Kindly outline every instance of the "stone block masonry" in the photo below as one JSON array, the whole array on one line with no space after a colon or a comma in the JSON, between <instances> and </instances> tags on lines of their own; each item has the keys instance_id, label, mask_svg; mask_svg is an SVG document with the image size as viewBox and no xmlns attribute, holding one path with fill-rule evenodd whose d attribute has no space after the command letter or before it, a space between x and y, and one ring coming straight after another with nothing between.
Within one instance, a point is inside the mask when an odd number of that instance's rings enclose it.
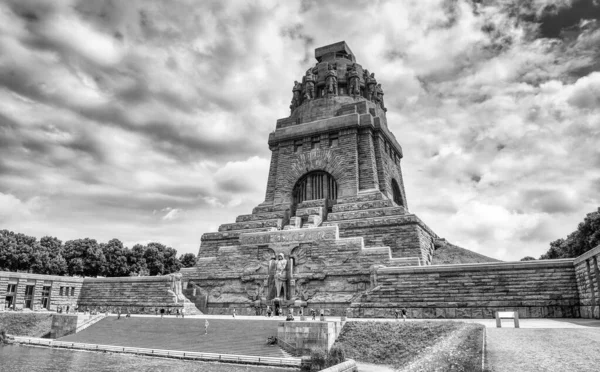
<instances>
[{"instance_id":1,"label":"stone block masonry","mask_svg":"<svg viewBox=\"0 0 600 372\"><path fill-rule=\"evenodd\" d=\"M591 318L600 319L600 245L576 258L574 262L578 289L581 303L581 318Z\"/></svg>"},{"instance_id":2,"label":"stone block masonry","mask_svg":"<svg viewBox=\"0 0 600 372\"><path fill-rule=\"evenodd\" d=\"M561 317L579 317L580 311L579 307L580 303L573 259L563 259L507 263L474 264L429 266L423 267L381 268L377 270L375 287L351 305L354 316L365 317L391 317L394 309L405 308L409 311L409 316L415 318L493 318L495 311L515 310L519 312L520 318Z\"/></svg>"}]
</instances>

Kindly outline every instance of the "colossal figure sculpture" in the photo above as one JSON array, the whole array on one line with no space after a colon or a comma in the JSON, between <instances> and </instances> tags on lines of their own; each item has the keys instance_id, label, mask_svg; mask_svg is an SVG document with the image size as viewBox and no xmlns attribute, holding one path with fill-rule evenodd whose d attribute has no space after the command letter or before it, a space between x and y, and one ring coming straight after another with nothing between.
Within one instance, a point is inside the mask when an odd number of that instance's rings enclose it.
<instances>
[{"instance_id":1,"label":"colossal figure sculpture","mask_svg":"<svg viewBox=\"0 0 600 372\"><path fill-rule=\"evenodd\" d=\"M327 67L328 69L325 82L326 92L329 95L337 95L338 89L337 72L334 65L330 63Z\"/></svg>"},{"instance_id":2,"label":"colossal figure sculpture","mask_svg":"<svg viewBox=\"0 0 600 372\"><path fill-rule=\"evenodd\" d=\"M287 284L287 261L283 253L279 253L277 257L275 277L276 297L282 299L287 299L287 288L286 290ZM280 297L282 293L283 297Z\"/></svg>"},{"instance_id":3,"label":"colossal figure sculpture","mask_svg":"<svg viewBox=\"0 0 600 372\"><path fill-rule=\"evenodd\" d=\"M371 72L371 75L367 77L366 83L367 89L367 99L371 101L371 102L375 102L377 96L376 93L377 80L375 78L375 74Z\"/></svg>"},{"instance_id":4,"label":"colossal figure sculpture","mask_svg":"<svg viewBox=\"0 0 600 372\"><path fill-rule=\"evenodd\" d=\"M356 97L360 95L360 83L356 65L354 62L349 68L348 73L348 94L354 97Z\"/></svg>"},{"instance_id":5,"label":"colossal figure sculpture","mask_svg":"<svg viewBox=\"0 0 600 372\"><path fill-rule=\"evenodd\" d=\"M309 68L311 69L308 69L304 78L305 88L305 94L304 96L306 100L311 100L315 98L315 84L313 72L313 68Z\"/></svg>"},{"instance_id":6,"label":"colossal figure sculpture","mask_svg":"<svg viewBox=\"0 0 600 372\"><path fill-rule=\"evenodd\" d=\"M301 104L301 96L302 86L298 81L294 81L294 86L292 90L293 94L292 102L291 103L290 108L292 111Z\"/></svg>"}]
</instances>

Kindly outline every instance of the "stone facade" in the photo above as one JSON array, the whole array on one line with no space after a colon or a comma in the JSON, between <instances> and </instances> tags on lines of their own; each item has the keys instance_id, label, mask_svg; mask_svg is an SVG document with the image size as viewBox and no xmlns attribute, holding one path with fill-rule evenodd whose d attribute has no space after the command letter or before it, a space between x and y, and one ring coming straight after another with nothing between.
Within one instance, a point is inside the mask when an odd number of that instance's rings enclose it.
<instances>
[{"instance_id":1,"label":"stone facade","mask_svg":"<svg viewBox=\"0 0 600 372\"><path fill-rule=\"evenodd\" d=\"M572 259L518 262L430 266L424 267L383 267L376 270L374 287L352 303L352 316L361 317L391 317L394 309L406 308L411 318L493 318L496 311L518 311L521 318L560 317L579 317L580 298Z\"/></svg>"},{"instance_id":2,"label":"stone facade","mask_svg":"<svg viewBox=\"0 0 600 372\"><path fill-rule=\"evenodd\" d=\"M315 50L316 65L308 69L301 82L296 81L293 86L290 116L277 121L275 131L269 135L268 143L272 154L264 201L249 214L237 217L235 222L221 225L217 232L206 233L202 236L197 267L181 270L186 284L184 292L201 310L211 313L226 313L235 308L238 313L255 313L255 307L303 305L324 309L329 313L343 313L355 297L368 289L373 266L428 265L431 261L436 235L418 218L408 211L401 168L402 148L388 128L382 89L375 77L360 65L344 41ZM285 296L277 296L274 290L275 283L284 283ZM286 264L276 259L282 253ZM278 264L286 267L277 271Z\"/></svg>"},{"instance_id":3,"label":"stone facade","mask_svg":"<svg viewBox=\"0 0 600 372\"><path fill-rule=\"evenodd\" d=\"M83 283L83 278L8 272L0 271L0 309L11 310L45 310L56 311L60 306L63 310L72 309L76 307Z\"/></svg>"},{"instance_id":4,"label":"stone facade","mask_svg":"<svg viewBox=\"0 0 600 372\"><path fill-rule=\"evenodd\" d=\"M121 308L124 314L128 309L131 313L154 313L156 308L186 309L187 314L193 314L198 312L197 308L183 295L181 277L180 273L161 276L104 278L87 278L8 272L0 271L0 310L28 310L37 311L42 310L57 311L60 307L65 313L76 308L103 311L107 309L115 313L117 308Z\"/></svg>"},{"instance_id":5,"label":"stone facade","mask_svg":"<svg viewBox=\"0 0 600 372\"><path fill-rule=\"evenodd\" d=\"M578 288L581 304L581 318L593 318L600 319L600 245L578 257L574 262Z\"/></svg>"}]
</instances>

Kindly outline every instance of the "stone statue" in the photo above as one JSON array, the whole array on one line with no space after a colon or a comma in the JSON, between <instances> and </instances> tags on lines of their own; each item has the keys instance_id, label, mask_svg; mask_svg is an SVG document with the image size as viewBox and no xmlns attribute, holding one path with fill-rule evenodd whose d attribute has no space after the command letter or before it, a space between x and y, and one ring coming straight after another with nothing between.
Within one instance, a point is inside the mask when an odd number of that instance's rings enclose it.
<instances>
[{"instance_id":1,"label":"stone statue","mask_svg":"<svg viewBox=\"0 0 600 372\"><path fill-rule=\"evenodd\" d=\"M302 84L298 83L298 81L294 81L294 86L292 90L293 94L292 102L291 103L290 108L292 111L301 104L301 98Z\"/></svg>"},{"instance_id":2,"label":"stone statue","mask_svg":"<svg viewBox=\"0 0 600 372\"><path fill-rule=\"evenodd\" d=\"M330 63L328 65L328 71L327 71L325 83L326 93L332 95L337 95L338 87L337 70L336 70L334 65Z\"/></svg>"},{"instance_id":3,"label":"stone statue","mask_svg":"<svg viewBox=\"0 0 600 372\"><path fill-rule=\"evenodd\" d=\"M356 67L356 63L354 63L349 67L348 74L348 94L354 96L352 97L356 97L361 94L360 93L360 85L359 76Z\"/></svg>"},{"instance_id":4,"label":"stone statue","mask_svg":"<svg viewBox=\"0 0 600 372\"><path fill-rule=\"evenodd\" d=\"M383 95L384 95L383 91L381 87L381 84L377 84L376 87L375 91L376 95L375 99L376 101L381 107L384 111L388 111L387 110L384 105Z\"/></svg>"},{"instance_id":5,"label":"stone statue","mask_svg":"<svg viewBox=\"0 0 600 372\"><path fill-rule=\"evenodd\" d=\"M279 253L277 257L275 277L276 295L277 298L280 298L280 295L283 294L283 299L286 299L287 289L286 290L287 278L287 261L283 253Z\"/></svg>"},{"instance_id":6,"label":"stone statue","mask_svg":"<svg viewBox=\"0 0 600 372\"><path fill-rule=\"evenodd\" d=\"M304 81L305 83L305 94L304 96L306 100L311 100L315 98L315 79L313 73L313 68L311 68L307 70Z\"/></svg>"},{"instance_id":7,"label":"stone statue","mask_svg":"<svg viewBox=\"0 0 600 372\"><path fill-rule=\"evenodd\" d=\"M367 78L366 82L367 88L367 99L373 102L375 101L377 96L376 93L377 80L375 78L375 74L371 72L371 75Z\"/></svg>"},{"instance_id":8,"label":"stone statue","mask_svg":"<svg viewBox=\"0 0 600 372\"><path fill-rule=\"evenodd\" d=\"M180 301L184 301L185 297L182 292L182 274L180 273L176 273L172 274L168 274L171 278L170 288L166 291L174 297L174 302L177 303Z\"/></svg>"}]
</instances>

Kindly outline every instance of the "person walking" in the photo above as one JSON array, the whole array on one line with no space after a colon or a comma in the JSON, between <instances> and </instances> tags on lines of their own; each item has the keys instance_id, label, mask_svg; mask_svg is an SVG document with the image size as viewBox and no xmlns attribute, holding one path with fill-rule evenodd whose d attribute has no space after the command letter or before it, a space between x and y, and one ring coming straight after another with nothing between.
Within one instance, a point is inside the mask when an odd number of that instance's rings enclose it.
<instances>
[{"instance_id":1,"label":"person walking","mask_svg":"<svg viewBox=\"0 0 600 372\"><path fill-rule=\"evenodd\" d=\"M209 334L208 333L209 324L208 319L205 319L205 335Z\"/></svg>"},{"instance_id":2,"label":"person walking","mask_svg":"<svg viewBox=\"0 0 600 372\"><path fill-rule=\"evenodd\" d=\"M317 320L315 319L316 315L316 312L312 307L311 310L312 320Z\"/></svg>"},{"instance_id":3,"label":"person walking","mask_svg":"<svg viewBox=\"0 0 600 372\"><path fill-rule=\"evenodd\" d=\"M399 320L399 313L398 309L394 309L394 314L396 322L397 321Z\"/></svg>"},{"instance_id":4,"label":"person walking","mask_svg":"<svg viewBox=\"0 0 600 372\"><path fill-rule=\"evenodd\" d=\"M401 312L403 319L403 321L406 321L407 316L407 312L405 308L402 308Z\"/></svg>"},{"instance_id":5,"label":"person walking","mask_svg":"<svg viewBox=\"0 0 600 372\"><path fill-rule=\"evenodd\" d=\"M179 318L180 313L178 308L177 310L176 308L176 318Z\"/></svg>"},{"instance_id":6,"label":"person walking","mask_svg":"<svg viewBox=\"0 0 600 372\"><path fill-rule=\"evenodd\" d=\"M181 311L181 316L183 320L184 318L185 312L185 308L182 308Z\"/></svg>"},{"instance_id":7,"label":"person walking","mask_svg":"<svg viewBox=\"0 0 600 372\"><path fill-rule=\"evenodd\" d=\"M233 318L237 317L236 316L236 309L234 308L232 312Z\"/></svg>"},{"instance_id":8,"label":"person walking","mask_svg":"<svg viewBox=\"0 0 600 372\"><path fill-rule=\"evenodd\" d=\"M164 316L165 310L164 308L161 308L160 313L161 314L161 318L165 317Z\"/></svg>"},{"instance_id":9,"label":"person walking","mask_svg":"<svg viewBox=\"0 0 600 372\"><path fill-rule=\"evenodd\" d=\"M117 309L117 319L119 320L121 317L121 309L119 306Z\"/></svg>"}]
</instances>

